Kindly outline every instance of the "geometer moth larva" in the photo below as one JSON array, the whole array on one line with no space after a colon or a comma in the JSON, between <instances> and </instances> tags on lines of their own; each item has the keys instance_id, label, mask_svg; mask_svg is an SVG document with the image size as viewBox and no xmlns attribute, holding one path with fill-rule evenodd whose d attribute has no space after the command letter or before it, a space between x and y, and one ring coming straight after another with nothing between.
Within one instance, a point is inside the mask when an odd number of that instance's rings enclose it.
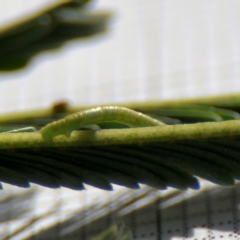
<instances>
[{"instance_id":1,"label":"geometer moth larva","mask_svg":"<svg viewBox=\"0 0 240 240\"><path fill-rule=\"evenodd\" d=\"M41 133L44 138L50 139L55 136L64 134L65 135L69 135L72 131L80 128L86 125L94 124L102 122L116 122L124 124L133 127L138 127L155 126L166 125L164 123L141 113L135 111L124 107L112 106L106 106L102 107L97 107L78 112L70 115L62 119L53 122L47 125L38 132Z\"/></svg>"}]
</instances>

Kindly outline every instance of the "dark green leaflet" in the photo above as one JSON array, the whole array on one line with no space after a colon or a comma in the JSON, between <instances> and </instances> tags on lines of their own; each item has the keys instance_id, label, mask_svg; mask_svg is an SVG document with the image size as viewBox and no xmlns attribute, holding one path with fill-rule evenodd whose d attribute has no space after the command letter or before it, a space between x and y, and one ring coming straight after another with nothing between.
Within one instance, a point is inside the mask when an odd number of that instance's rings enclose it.
<instances>
[{"instance_id":1,"label":"dark green leaflet","mask_svg":"<svg viewBox=\"0 0 240 240\"><path fill-rule=\"evenodd\" d=\"M118 171L126 175L126 181L128 181L128 177L134 178L133 179L137 182L144 183L159 189L165 189L166 187L166 181L163 180L154 174L146 170L145 169L133 164L121 164L123 163L116 161L112 162L114 161L112 159L104 158L99 157L92 154L82 154L80 155L75 153L75 149L71 149L71 151L64 151L59 154L57 150L53 149L52 148L49 152L40 153L45 156L55 156L56 160L57 158L59 162L65 161L64 162L68 159L72 159L67 163L72 165L72 167L77 166L82 166L83 168L82 162L85 162L94 164L97 166L99 165L103 167L107 170L111 170ZM132 180L130 180L131 182L123 186L127 186L129 184L133 185L132 184ZM100 171L95 171L100 173L102 174ZM107 177L103 175L101 175L105 178Z\"/></svg>"},{"instance_id":2,"label":"dark green leaflet","mask_svg":"<svg viewBox=\"0 0 240 240\"><path fill-rule=\"evenodd\" d=\"M0 181L14 185L21 187L26 188L30 187L30 185L26 176L25 176L17 170L15 171L10 168L4 166L0 166Z\"/></svg>"},{"instance_id":3,"label":"dark green leaflet","mask_svg":"<svg viewBox=\"0 0 240 240\"><path fill-rule=\"evenodd\" d=\"M134 178L129 175L127 175L118 170L105 167L98 163L100 159L99 159L95 157L96 162L92 162L88 160L91 158L92 160L95 158L88 155L82 154L80 159L75 158L71 158L70 163L74 165L78 165L90 170L94 170L96 172L101 172L102 175L110 182L117 185L124 186L128 188L136 189L140 188L139 184L138 183ZM70 155L69 152L66 152L67 155Z\"/></svg>"},{"instance_id":4,"label":"dark green leaflet","mask_svg":"<svg viewBox=\"0 0 240 240\"><path fill-rule=\"evenodd\" d=\"M144 110L143 113L145 113L155 117L163 117L163 115L165 119L166 116L171 117L179 118L184 120L185 119L192 119L192 123L195 119L199 121L220 121L234 119L240 119L240 114L235 111L234 111L227 109L213 107L197 105L190 105L188 106L170 107L161 109L153 110ZM169 121L165 121L170 124L174 124L174 121L170 119Z\"/></svg>"},{"instance_id":5,"label":"dark green leaflet","mask_svg":"<svg viewBox=\"0 0 240 240\"><path fill-rule=\"evenodd\" d=\"M95 34L106 30L107 22L110 16L106 13L94 14L90 14L88 9L83 8L80 14L79 10L91 0L60 0L41 8L36 12L30 16L19 19L16 22L4 27L0 29L0 71L13 71L25 67L34 55L42 51L59 48L66 42L71 39L76 38L93 36Z\"/></svg>"},{"instance_id":6,"label":"dark green leaflet","mask_svg":"<svg viewBox=\"0 0 240 240\"><path fill-rule=\"evenodd\" d=\"M57 178L61 186L69 188L76 190L81 190L85 189L81 181L82 179L77 175L76 177L74 174L67 172L69 171L64 171L59 167L57 166L59 165L57 161L47 158L41 158L38 156L31 154L30 155L28 151L24 150L20 151L22 152L17 152L17 154L4 152L6 153L2 154L1 153L1 157L3 155L10 159L14 156L14 161L18 162L20 164L30 166L41 170ZM63 168L65 167L64 165Z\"/></svg>"},{"instance_id":7,"label":"dark green leaflet","mask_svg":"<svg viewBox=\"0 0 240 240\"><path fill-rule=\"evenodd\" d=\"M108 106L104 107L98 107L85 110L68 116L63 119L53 122L47 125L40 130L40 132L44 138L49 139L55 136L64 134L68 135L74 130L76 130L86 125L95 124L101 122L118 122L133 127L159 126L164 125L164 123L148 116L130 109L122 107L112 106Z\"/></svg>"},{"instance_id":8,"label":"dark green leaflet","mask_svg":"<svg viewBox=\"0 0 240 240\"><path fill-rule=\"evenodd\" d=\"M62 186L78 190L84 189L84 188L79 179L80 178L75 178L71 175L52 167L44 165L42 162L44 162L44 159L41 159L41 164L37 157L34 157L38 160L37 162L28 160L29 156L25 154L26 155L18 153L11 161L8 165L12 169L16 169L21 170L21 171L27 178L29 182L35 183L52 188L58 188ZM8 158L9 160L9 155L10 154L6 153L5 154L1 154L1 160L6 162L2 164L6 164Z\"/></svg>"},{"instance_id":9,"label":"dark green leaflet","mask_svg":"<svg viewBox=\"0 0 240 240\"><path fill-rule=\"evenodd\" d=\"M48 152L50 151L46 149L41 153L44 158L39 156L40 152L36 157L36 152L34 153L30 151L26 151L26 159L33 159L37 164L37 162L41 163L46 159L45 163L46 167L46 171L48 169L48 165L49 165L69 174L71 174L79 179L79 187L81 182L100 188L104 190L112 190L112 186L111 185L102 175L87 169L75 165L71 165L68 161L64 161L60 162L56 160L56 153ZM25 149L20 151L20 156L22 155L21 152L25 153ZM62 179L61 183L62 182L63 182L62 187L66 179ZM69 157L64 160L68 159Z\"/></svg>"},{"instance_id":10,"label":"dark green leaflet","mask_svg":"<svg viewBox=\"0 0 240 240\"><path fill-rule=\"evenodd\" d=\"M72 148L71 152L62 150L60 153L54 150L54 149L50 151L52 153L47 153L48 156L55 155L59 162L69 159L68 163L72 165L77 166L83 167L90 170L91 169L97 172L101 172L102 175L108 180L113 183L131 188L135 188L133 189L139 188L138 182L133 178L129 175L128 175L121 173L120 169L115 169L107 168L103 165L99 158L93 157L90 156L82 153L79 159L79 154L76 154Z\"/></svg>"},{"instance_id":11,"label":"dark green leaflet","mask_svg":"<svg viewBox=\"0 0 240 240\"><path fill-rule=\"evenodd\" d=\"M176 149L180 152L184 153L188 153L189 156L194 156L207 161L208 162L225 169L236 179L240 179L240 170L239 172L240 166L240 161L232 158L231 150L227 150L227 156L224 156L224 152L222 147L212 145L208 145L205 143L201 143L201 142L197 144L195 143L188 142L183 144L179 144Z\"/></svg>"},{"instance_id":12,"label":"dark green leaflet","mask_svg":"<svg viewBox=\"0 0 240 240\"><path fill-rule=\"evenodd\" d=\"M121 158L122 158L121 161L125 162L127 158L127 157L131 157L131 161L135 164L143 166L147 169L149 169L154 172L157 172L161 177L167 181L168 185L174 188L181 189L183 190L189 188L197 189L200 187L196 178L191 176L182 170L178 169L177 171L173 168L167 168L166 166L162 165L161 164L158 157L151 157L143 152L139 151L138 147L123 146L125 147L112 147L108 152L114 153L116 157ZM144 150L146 146L144 146ZM104 155L104 150L103 153Z\"/></svg>"},{"instance_id":13,"label":"dark green leaflet","mask_svg":"<svg viewBox=\"0 0 240 240\"><path fill-rule=\"evenodd\" d=\"M144 152L149 153L155 156L159 156L158 161L162 164L168 167L178 168L182 169L192 175L195 175L203 178L215 183L222 185L230 186L234 184L234 180L231 174L227 170L223 168L206 161L202 161L202 159L186 155L188 154L173 151L174 146L166 144L161 144L160 147L156 144L152 145L145 149L144 148Z\"/></svg>"},{"instance_id":14,"label":"dark green leaflet","mask_svg":"<svg viewBox=\"0 0 240 240\"><path fill-rule=\"evenodd\" d=\"M0 36L0 57L9 52L12 52L25 46L41 38L49 33L53 26L53 22L50 16L46 14L43 15L31 21L24 24L16 29L12 29L12 31L8 31L7 33Z\"/></svg>"},{"instance_id":15,"label":"dark green leaflet","mask_svg":"<svg viewBox=\"0 0 240 240\"><path fill-rule=\"evenodd\" d=\"M130 155L128 149L125 147L121 148L117 148L111 147L107 153L106 153L105 149L98 148L96 149L91 149L91 153L89 150L81 149L78 154L81 154L85 152L89 154L93 154L98 158L105 158L112 159L115 163L116 161L122 164L129 163L133 164L150 172L151 172L157 177L161 179L166 182L169 186L178 188L183 190L188 188L189 187L183 179L172 171L166 168L162 168L162 167L154 163L147 161L143 160L135 155Z\"/></svg>"},{"instance_id":16,"label":"dark green leaflet","mask_svg":"<svg viewBox=\"0 0 240 240\"><path fill-rule=\"evenodd\" d=\"M125 179L126 182L127 180L127 184L120 184L126 186L129 184L132 186L132 178L133 179L137 182L146 184L156 188L162 189L166 189L166 181L158 176L158 175L153 173L147 169L135 164L132 162L124 163L124 165L121 161L117 161L117 160L110 157L98 155L92 152L87 150L87 152L82 149L81 148L80 153L76 148L66 152L59 155L68 156L76 160L73 163L81 166L82 162L82 161L87 162L94 164L98 166L99 165L107 170L113 171L111 170L117 171L123 174ZM136 186L135 183L133 186Z\"/></svg>"},{"instance_id":17,"label":"dark green leaflet","mask_svg":"<svg viewBox=\"0 0 240 240\"><path fill-rule=\"evenodd\" d=\"M21 25L4 32L0 37L0 70L8 71L21 68L26 66L29 56L29 52L27 48L19 54L15 52L20 51L33 43L46 36L55 28L55 24L52 18L49 14L44 14L24 23Z\"/></svg>"}]
</instances>

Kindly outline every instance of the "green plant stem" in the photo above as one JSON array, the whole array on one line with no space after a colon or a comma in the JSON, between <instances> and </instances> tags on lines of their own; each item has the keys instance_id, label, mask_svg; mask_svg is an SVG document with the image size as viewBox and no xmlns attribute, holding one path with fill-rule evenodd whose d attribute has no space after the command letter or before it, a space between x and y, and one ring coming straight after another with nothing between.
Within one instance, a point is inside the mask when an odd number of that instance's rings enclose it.
<instances>
[{"instance_id":1,"label":"green plant stem","mask_svg":"<svg viewBox=\"0 0 240 240\"><path fill-rule=\"evenodd\" d=\"M132 109L136 111L141 110L161 109L171 107L179 107L188 105L198 105L198 104L206 106L218 106L227 108L230 107L230 108L235 107L240 108L240 93L236 93L238 94L222 95L211 97L202 98L180 99L155 101L137 102L133 102L117 103L114 105L126 107ZM43 118L51 116L55 113L54 110L48 107L48 108L20 111L19 112L13 111L15 112L0 113L0 124L7 124L12 121L16 122L17 121L22 121L34 119L35 120L39 118ZM94 107L96 107L96 104L82 106L68 106L64 112L71 113L75 113L79 111ZM105 106L103 105L97 105L100 106Z\"/></svg>"},{"instance_id":2,"label":"green plant stem","mask_svg":"<svg viewBox=\"0 0 240 240\"><path fill-rule=\"evenodd\" d=\"M30 148L51 147L83 146L91 146L127 144L139 144L155 142L162 142L184 140L194 140L210 138L214 138L240 135L240 120L229 120L231 121L216 122L212 122L192 124L168 125L153 127L136 128L126 129L117 129L93 131L92 130L80 131L74 131L69 138L61 134L55 137L50 141L47 141L43 139L40 133L3 133L0 137L0 149Z\"/></svg>"}]
</instances>

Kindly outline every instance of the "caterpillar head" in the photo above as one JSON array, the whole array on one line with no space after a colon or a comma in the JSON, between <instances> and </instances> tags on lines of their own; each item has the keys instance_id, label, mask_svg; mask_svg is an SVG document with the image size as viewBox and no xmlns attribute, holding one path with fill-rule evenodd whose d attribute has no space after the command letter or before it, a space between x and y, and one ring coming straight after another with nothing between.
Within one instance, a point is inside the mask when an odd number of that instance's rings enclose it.
<instances>
[{"instance_id":1,"label":"caterpillar head","mask_svg":"<svg viewBox=\"0 0 240 240\"><path fill-rule=\"evenodd\" d=\"M51 125L48 125L42 128L39 132L42 136L44 139L45 140L50 141L55 137L59 135L65 135L66 137L70 137L70 132L63 128L58 128L57 126L57 128L50 124Z\"/></svg>"}]
</instances>

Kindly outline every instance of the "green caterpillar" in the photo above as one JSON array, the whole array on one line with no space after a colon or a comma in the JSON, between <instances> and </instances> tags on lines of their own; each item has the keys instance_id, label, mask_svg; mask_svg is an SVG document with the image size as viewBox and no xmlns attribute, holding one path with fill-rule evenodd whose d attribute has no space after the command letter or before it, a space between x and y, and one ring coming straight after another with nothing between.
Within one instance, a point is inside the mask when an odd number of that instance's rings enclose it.
<instances>
[{"instance_id":1,"label":"green caterpillar","mask_svg":"<svg viewBox=\"0 0 240 240\"><path fill-rule=\"evenodd\" d=\"M162 122L143 114L127 108L115 106L105 106L103 107L98 107L89 109L75 113L64 118L60 120L52 122L44 127L39 131L45 139L46 138L50 139L55 136L63 134L68 135L74 130L78 129L86 125L94 124L102 122L116 122L124 124L133 127L138 127L155 126L166 125Z\"/></svg>"}]
</instances>

